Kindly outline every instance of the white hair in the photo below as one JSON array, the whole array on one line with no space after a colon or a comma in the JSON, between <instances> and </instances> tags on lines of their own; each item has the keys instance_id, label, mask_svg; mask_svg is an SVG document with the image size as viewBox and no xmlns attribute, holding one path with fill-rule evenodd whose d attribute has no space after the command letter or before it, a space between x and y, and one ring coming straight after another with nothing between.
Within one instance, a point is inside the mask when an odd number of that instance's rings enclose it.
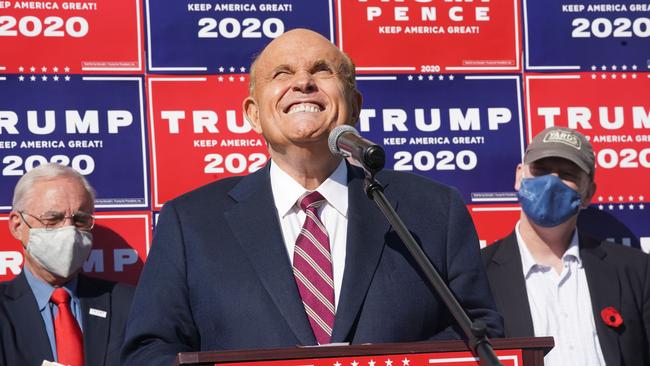
<instances>
[{"instance_id":1,"label":"white hair","mask_svg":"<svg viewBox=\"0 0 650 366\"><path fill-rule=\"evenodd\" d=\"M34 184L40 181L49 180L61 177L67 177L78 180L82 184L89 195L94 207L94 202L96 194L95 190L89 183L84 176L77 172L73 168L55 163L49 163L40 165L26 173L20 178L15 187L12 204L13 210L20 211L24 209L26 199Z\"/></svg>"}]
</instances>

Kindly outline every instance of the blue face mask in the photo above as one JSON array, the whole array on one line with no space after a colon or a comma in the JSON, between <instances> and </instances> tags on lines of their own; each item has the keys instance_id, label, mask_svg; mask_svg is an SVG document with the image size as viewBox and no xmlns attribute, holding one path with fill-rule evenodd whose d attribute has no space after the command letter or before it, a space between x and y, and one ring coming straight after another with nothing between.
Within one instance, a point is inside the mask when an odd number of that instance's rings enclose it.
<instances>
[{"instance_id":1,"label":"blue face mask","mask_svg":"<svg viewBox=\"0 0 650 366\"><path fill-rule=\"evenodd\" d=\"M561 178L550 174L542 176L530 178L523 178L521 182L521 186L517 194L522 209L530 220L536 224L545 227L554 227L564 222L577 213L580 207L581 201L581 195L576 191L562 182Z\"/></svg>"}]
</instances>

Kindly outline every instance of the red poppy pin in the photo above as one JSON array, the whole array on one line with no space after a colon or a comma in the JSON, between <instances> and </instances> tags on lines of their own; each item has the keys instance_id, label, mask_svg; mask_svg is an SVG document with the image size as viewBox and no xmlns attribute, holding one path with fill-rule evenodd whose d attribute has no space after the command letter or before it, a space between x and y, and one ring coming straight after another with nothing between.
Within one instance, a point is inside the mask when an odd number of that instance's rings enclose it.
<instances>
[{"instance_id":1,"label":"red poppy pin","mask_svg":"<svg viewBox=\"0 0 650 366\"><path fill-rule=\"evenodd\" d=\"M613 328L617 328L623 324L623 319L621 315L616 308L610 306L602 309L601 313L601 317L605 324Z\"/></svg>"}]
</instances>

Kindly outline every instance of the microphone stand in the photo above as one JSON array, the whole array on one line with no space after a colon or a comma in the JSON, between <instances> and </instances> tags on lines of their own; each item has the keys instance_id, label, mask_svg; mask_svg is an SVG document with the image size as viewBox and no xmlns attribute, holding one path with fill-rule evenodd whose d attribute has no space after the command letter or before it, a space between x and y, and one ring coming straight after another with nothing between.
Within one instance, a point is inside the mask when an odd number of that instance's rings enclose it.
<instances>
[{"instance_id":1,"label":"microphone stand","mask_svg":"<svg viewBox=\"0 0 650 366\"><path fill-rule=\"evenodd\" d=\"M375 172L370 171L364 167L366 174L364 182L364 189L369 198L374 200L397 233L414 259L418 264L428 280L462 329L474 354L478 355L480 364L484 366L502 365L494 352L486 335L487 331L486 324L482 321L471 321L455 297L429 259L417 243L384 195L383 186L374 178Z\"/></svg>"}]
</instances>

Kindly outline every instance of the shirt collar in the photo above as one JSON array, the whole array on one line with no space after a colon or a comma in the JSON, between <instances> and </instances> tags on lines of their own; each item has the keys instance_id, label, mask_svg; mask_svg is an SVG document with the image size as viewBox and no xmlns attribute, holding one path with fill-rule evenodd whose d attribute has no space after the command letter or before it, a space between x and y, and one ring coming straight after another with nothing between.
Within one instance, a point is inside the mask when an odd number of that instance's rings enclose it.
<instances>
[{"instance_id":1,"label":"shirt collar","mask_svg":"<svg viewBox=\"0 0 650 366\"><path fill-rule=\"evenodd\" d=\"M40 312L47 306L50 301L51 296L55 288L49 284L35 277L26 264L23 269L27 281L36 299ZM62 286L69 292L72 298L76 298L76 288L78 280L77 275L71 280Z\"/></svg>"},{"instance_id":2,"label":"shirt collar","mask_svg":"<svg viewBox=\"0 0 650 366\"><path fill-rule=\"evenodd\" d=\"M297 209L297 201L307 190L290 176L271 160L270 172L270 176L272 191L277 211L281 218ZM330 205L343 216L347 218L348 200L347 173L347 167L344 159L332 173L316 190L323 195L329 205Z\"/></svg>"},{"instance_id":3,"label":"shirt collar","mask_svg":"<svg viewBox=\"0 0 650 366\"><path fill-rule=\"evenodd\" d=\"M523 239L520 232L520 222L516 223L515 230L517 241L522 263L522 268L524 277L527 278L531 271L538 265L530 252ZM577 228L575 229L571 240L569 246L562 257L562 263L569 261L576 260L578 267L582 268L582 263L579 252L579 245Z\"/></svg>"},{"instance_id":4,"label":"shirt collar","mask_svg":"<svg viewBox=\"0 0 650 366\"><path fill-rule=\"evenodd\" d=\"M578 234L577 229L575 229L570 244L568 248L563 255L562 259L564 263L565 262L571 260L576 260L578 267L582 267L582 262L579 251L579 245Z\"/></svg>"},{"instance_id":5,"label":"shirt collar","mask_svg":"<svg viewBox=\"0 0 650 366\"><path fill-rule=\"evenodd\" d=\"M537 264L529 250L525 244L521 235L520 230L520 222L517 222L515 229L516 237L521 259L524 278L527 278L530 272Z\"/></svg>"}]
</instances>

